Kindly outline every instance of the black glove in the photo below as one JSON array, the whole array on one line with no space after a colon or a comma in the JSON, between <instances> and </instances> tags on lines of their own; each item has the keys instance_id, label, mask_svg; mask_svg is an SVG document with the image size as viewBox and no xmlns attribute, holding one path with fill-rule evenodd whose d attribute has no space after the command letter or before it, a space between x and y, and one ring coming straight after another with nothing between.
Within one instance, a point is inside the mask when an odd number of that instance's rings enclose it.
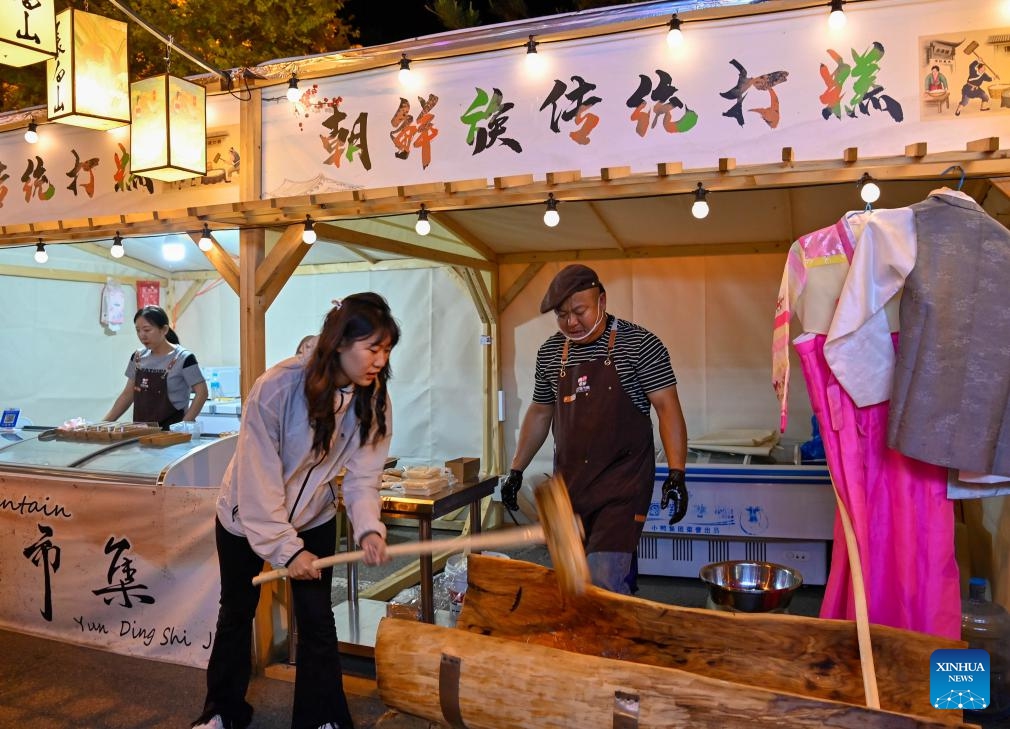
<instances>
[{"instance_id":1,"label":"black glove","mask_svg":"<svg viewBox=\"0 0 1010 729\"><path fill-rule=\"evenodd\" d=\"M511 511L518 511L519 509L517 498L518 493L522 486L523 480L523 472L515 469L511 469L508 475L502 478L500 483L502 503Z\"/></svg>"},{"instance_id":2,"label":"black glove","mask_svg":"<svg viewBox=\"0 0 1010 729\"><path fill-rule=\"evenodd\" d=\"M669 524L673 525L683 519L688 509L688 493L685 481L686 475L684 470L678 469L671 469L669 475L663 485L661 504L661 509L665 510L672 504L671 514Z\"/></svg>"}]
</instances>

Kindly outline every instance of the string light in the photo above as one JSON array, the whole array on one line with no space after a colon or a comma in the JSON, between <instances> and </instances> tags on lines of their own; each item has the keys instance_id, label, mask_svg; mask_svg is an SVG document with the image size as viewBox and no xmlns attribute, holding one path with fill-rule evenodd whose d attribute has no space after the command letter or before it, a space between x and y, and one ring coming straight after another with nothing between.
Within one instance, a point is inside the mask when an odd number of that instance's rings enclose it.
<instances>
[{"instance_id":1,"label":"string light","mask_svg":"<svg viewBox=\"0 0 1010 729\"><path fill-rule=\"evenodd\" d=\"M289 82L289 86L286 92L286 97L291 103L295 103L299 101L302 95L298 85L298 78L296 73L292 72Z\"/></svg>"},{"instance_id":2,"label":"string light","mask_svg":"<svg viewBox=\"0 0 1010 729\"><path fill-rule=\"evenodd\" d=\"M549 193L549 197L546 201L546 210L543 217L544 224L550 227L556 227L560 221L560 217L557 209L558 205L558 200L554 197L553 193Z\"/></svg>"},{"instance_id":3,"label":"string light","mask_svg":"<svg viewBox=\"0 0 1010 729\"><path fill-rule=\"evenodd\" d=\"M314 223L310 215L306 215L306 219L304 223L304 227L302 235L302 241L306 244L310 245L317 241L317 234L314 228Z\"/></svg>"},{"instance_id":4,"label":"string light","mask_svg":"<svg viewBox=\"0 0 1010 729\"><path fill-rule=\"evenodd\" d=\"M399 63L398 79L401 84L406 85L410 84L412 76L410 66L411 60L407 57L406 53L403 53Z\"/></svg>"},{"instance_id":5,"label":"string light","mask_svg":"<svg viewBox=\"0 0 1010 729\"><path fill-rule=\"evenodd\" d=\"M671 48L676 48L682 45L683 41L683 34L681 30L682 21L679 18L677 14L674 14L671 19L669 25L669 30L666 37L667 46Z\"/></svg>"},{"instance_id":6,"label":"string light","mask_svg":"<svg viewBox=\"0 0 1010 729\"><path fill-rule=\"evenodd\" d=\"M34 144L38 142L39 136L37 130L37 125L33 118L32 120L30 120L27 128L24 134L25 141L30 144Z\"/></svg>"},{"instance_id":7,"label":"string light","mask_svg":"<svg viewBox=\"0 0 1010 729\"><path fill-rule=\"evenodd\" d=\"M118 231L117 231L109 254L114 258L118 259L123 257L125 255L125 251L123 239Z\"/></svg>"},{"instance_id":8,"label":"string light","mask_svg":"<svg viewBox=\"0 0 1010 729\"><path fill-rule=\"evenodd\" d=\"M206 252L211 250L213 246L213 243L208 225L204 223L200 239L199 238L198 246L200 250Z\"/></svg>"},{"instance_id":9,"label":"string light","mask_svg":"<svg viewBox=\"0 0 1010 729\"><path fill-rule=\"evenodd\" d=\"M34 256L35 261L40 264L44 264L48 261L49 257L44 245L41 239L39 239Z\"/></svg>"},{"instance_id":10,"label":"string light","mask_svg":"<svg viewBox=\"0 0 1010 729\"><path fill-rule=\"evenodd\" d=\"M415 224L415 230L418 235L425 236L429 234L431 230L431 225L428 219L428 211L423 203L420 208L417 214L417 220Z\"/></svg>"},{"instance_id":11,"label":"string light","mask_svg":"<svg viewBox=\"0 0 1010 729\"><path fill-rule=\"evenodd\" d=\"M538 53L537 48L539 44L531 33L526 47L525 63L527 70L533 73L537 73L543 68L544 64L543 57Z\"/></svg>"},{"instance_id":12,"label":"string light","mask_svg":"<svg viewBox=\"0 0 1010 729\"><path fill-rule=\"evenodd\" d=\"M868 204L872 204L880 198L881 192L880 188L868 173L864 173L857 183L857 185L860 189L860 196L863 201Z\"/></svg>"},{"instance_id":13,"label":"string light","mask_svg":"<svg viewBox=\"0 0 1010 729\"><path fill-rule=\"evenodd\" d=\"M709 205L705 199L709 191L703 187L702 183L698 181L696 190L694 192L695 200L692 206L691 211L692 215L697 219L703 219L708 216L710 210Z\"/></svg>"},{"instance_id":14,"label":"string light","mask_svg":"<svg viewBox=\"0 0 1010 729\"><path fill-rule=\"evenodd\" d=\"M830 12L828 20L829 27L834 30L839 30L846 25L847 19L843 8L844 0L831 0L830 5Z\"/></svg>"}]
</instances>

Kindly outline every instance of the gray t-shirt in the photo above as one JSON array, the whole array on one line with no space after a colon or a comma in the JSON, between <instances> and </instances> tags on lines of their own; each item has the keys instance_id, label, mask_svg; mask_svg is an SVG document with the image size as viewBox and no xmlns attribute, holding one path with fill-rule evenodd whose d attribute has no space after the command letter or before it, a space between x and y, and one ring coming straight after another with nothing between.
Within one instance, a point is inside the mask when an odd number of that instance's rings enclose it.
<instances>
[{"instance_id":1,"label":"gray t-shirt","mask_svg":"<svg viewBox=\"0 0 1010 729\"><path fill-rule=\"evenodd\" d=\"M144 369L164 371L171 364L167 379L169 400L176 408L185 409L189 403L191 390L194 385L205 381L194 354L178 345L174 345L173 351L164 355L154 355L146 348L135 353L130 359L124 375L134 381L137 367L137 361L139 357L139 366Z\"/></svg>"}]
</instances>

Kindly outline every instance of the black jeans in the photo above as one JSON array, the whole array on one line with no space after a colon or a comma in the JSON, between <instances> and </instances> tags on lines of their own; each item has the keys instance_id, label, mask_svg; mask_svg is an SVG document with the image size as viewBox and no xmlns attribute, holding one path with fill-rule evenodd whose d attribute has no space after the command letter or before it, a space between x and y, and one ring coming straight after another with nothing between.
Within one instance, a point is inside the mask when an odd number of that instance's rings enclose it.
<instances>
[{"instance_id":1,"label":"black jeans","mask_svg":"<svg viewBox=\"0 0 1010 729\"><path fill-rule=\"evenodd\" d=\"M221 580L220 607L215 636L207 671L207 695L200 721L204 721L216 714L221 715L229 729L243 729L251 723L253 708L245 699L251 673L252 625L261 589L250 582L263 568L263 560L254 553L245 538L232 535L216 520L216 538ZM298 629L296 681L291 729L315 729L330 721L342 729L354 729L343 687L335 624L331 604L332 568L327 568L319 580L291 580L292 595ZM319 557L334 555L336 544L336 521L331 521L299 534L307 550Z\"/></svg>"}]
</instances>

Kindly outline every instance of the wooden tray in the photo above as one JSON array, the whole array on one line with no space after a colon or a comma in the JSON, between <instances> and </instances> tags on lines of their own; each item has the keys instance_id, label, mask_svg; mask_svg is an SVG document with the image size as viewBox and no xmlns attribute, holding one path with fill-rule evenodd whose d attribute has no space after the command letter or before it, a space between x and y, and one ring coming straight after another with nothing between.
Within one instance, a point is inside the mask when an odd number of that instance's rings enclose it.
<instances>
[{"instance_id":1,"label":"wooden tray","mask_svg":"<svg viewBox=\"0 0 1010 729\"><path fill-rule=\"evenodd\" d=\"M192 434L183 432L160 432L157 434L144 435L139 438L139 442L142 447L164 447L192 440Z\"/></svg>"}]
</instances>

